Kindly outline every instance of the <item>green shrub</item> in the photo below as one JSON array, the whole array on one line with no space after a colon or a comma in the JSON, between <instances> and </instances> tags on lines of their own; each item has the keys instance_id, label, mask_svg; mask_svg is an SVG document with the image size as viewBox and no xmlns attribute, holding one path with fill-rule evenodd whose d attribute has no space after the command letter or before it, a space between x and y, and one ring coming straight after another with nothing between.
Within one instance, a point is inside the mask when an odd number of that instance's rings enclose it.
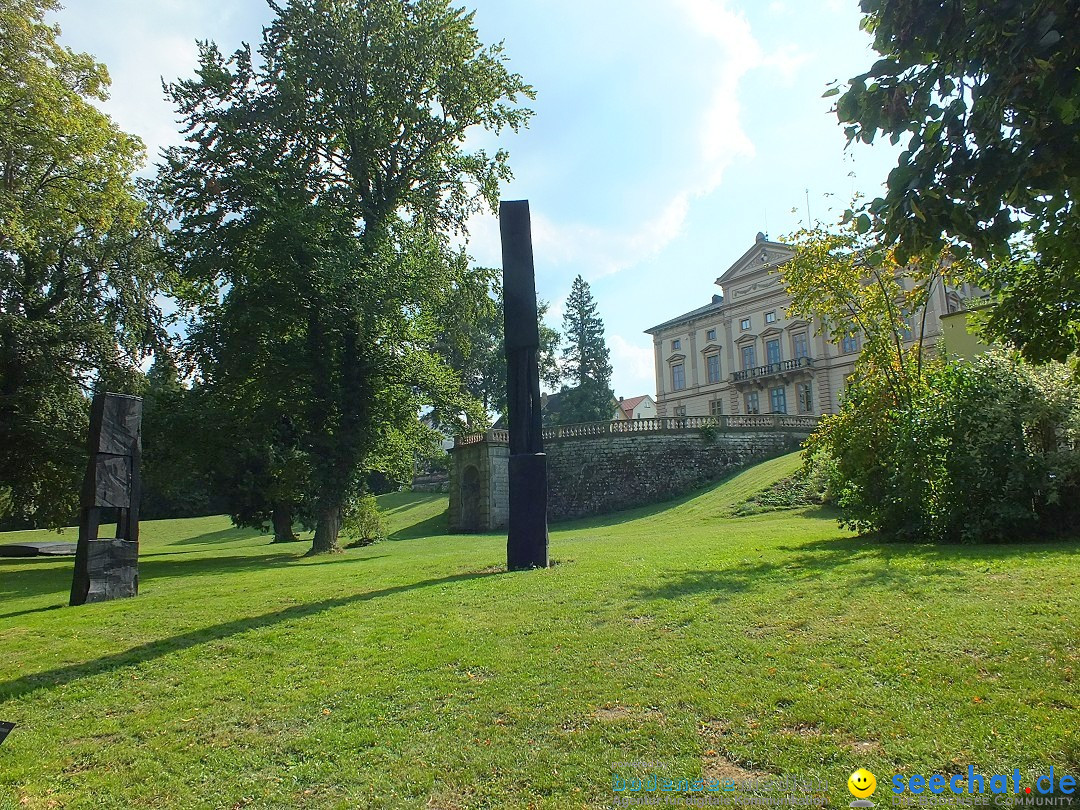
<instances>
[{"instance_id":1,"label":"green shrub","mask_svg":"<svg viewBox=\"0 0 1080 810\"><path fill-rule=\"evenodd\" d=\"M1053 363L1035 366L1003 353L991 353L971 363L933 364L919 384L912 386L908 403L899 404L877 377L869 376L852 385L839 414L826 419L809 444L808 455L825 472L827 488L844 510L842 522L860 532L877 531L890 538L915 541L1003 541L1080 526L1080 392L1066 365Z\"/></svg>"},{"instance_id":2,"label":"green shrub","mask_svg":"<svg viewBox=\"0 0 1080 810\"><path fill-rule=\"evenodd\" d=\"M386 519L379 510L376 497L368 492L351 499L343 511L341 533L349 542L346 547L366 546L385 539L387 534L387 526Z\"/></svg>"}]
</instances>

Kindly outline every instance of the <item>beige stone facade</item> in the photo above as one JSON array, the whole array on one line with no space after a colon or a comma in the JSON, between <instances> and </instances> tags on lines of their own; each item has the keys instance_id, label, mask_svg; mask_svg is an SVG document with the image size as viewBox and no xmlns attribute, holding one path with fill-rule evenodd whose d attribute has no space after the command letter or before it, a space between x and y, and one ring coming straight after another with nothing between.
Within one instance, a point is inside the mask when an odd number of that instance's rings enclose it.
<instances>
[{"instance_id":1,"label":"beige stone facade","mask_svg":"<svg viewBox=\"0 0 1080 810\"><path fill-rule=\"evenodd\" d=\"M695 416L780 413L817 415L836 412L847 376L851 374L862 343L859 334L835 344L819 331L820 324L787 316L790 299L776 268L795 255L790 247L759 234L753 246L715 281L722 291L709 304L645 330L653 336L658 416ZM962 292L938 287L930 300L924 343L931 347L941 333L940 315L961 310Z\"/></svg>"}]
</instances>

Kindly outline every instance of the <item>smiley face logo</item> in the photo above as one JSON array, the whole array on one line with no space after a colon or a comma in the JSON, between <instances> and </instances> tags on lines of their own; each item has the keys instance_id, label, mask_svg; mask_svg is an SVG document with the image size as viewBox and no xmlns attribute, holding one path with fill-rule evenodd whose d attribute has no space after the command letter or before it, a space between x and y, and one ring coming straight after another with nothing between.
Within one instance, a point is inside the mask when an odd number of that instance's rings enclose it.
<instances>
[{"instance_id":1,"label":"smiley face logo","mask_svg":"<svg viewBox=\"0 0 1080 810\"><path fill-rule=\"evenodd\" d=\"M876 789L876 776L864 768L860 768L851 774L848 780L848 788L852 795L859 799L865 799L871 796Z\"/></svg>"}]
</instances>

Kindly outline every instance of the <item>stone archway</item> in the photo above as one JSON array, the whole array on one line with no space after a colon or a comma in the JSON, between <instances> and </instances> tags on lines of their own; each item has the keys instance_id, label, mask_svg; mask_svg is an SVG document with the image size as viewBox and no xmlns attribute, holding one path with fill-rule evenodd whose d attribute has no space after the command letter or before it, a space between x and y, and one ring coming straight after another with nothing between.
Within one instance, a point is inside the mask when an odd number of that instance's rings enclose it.
<instances>
[{"instance_id":1,"label":"stone archway","mask_svg":"<svg viewBox=\"0 0 1080 810\"><path fill-rule=\"evenodd\" d=\"M478 467L469 464L464 470L461 482L461 530L465 532L478 532L483 530L481 511L481 479Z\"/></svg>"}]
</instances>

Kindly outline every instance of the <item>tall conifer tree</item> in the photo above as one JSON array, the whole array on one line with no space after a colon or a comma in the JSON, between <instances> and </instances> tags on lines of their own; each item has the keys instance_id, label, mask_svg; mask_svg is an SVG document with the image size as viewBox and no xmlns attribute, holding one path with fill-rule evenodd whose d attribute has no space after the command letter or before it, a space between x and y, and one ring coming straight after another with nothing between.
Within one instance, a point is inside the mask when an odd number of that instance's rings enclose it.
<instances>
[{"instance_id":1,"label":"tall conifer tree","mask_svg":"<svg viewBox=\"0 0 1080 810\"><path fill-rule=\"evenodd\" d=\"M575 279L565 305L563 320L563 331L567 346L563 351L564 377L573 386L562 390L559 414L559 421L564 424L579 422L611 420L613 414L611 380L612 370L609 350L606 344L603 321L600 317L588 283L579 274Z\"/></svg>"}]
</instances>

